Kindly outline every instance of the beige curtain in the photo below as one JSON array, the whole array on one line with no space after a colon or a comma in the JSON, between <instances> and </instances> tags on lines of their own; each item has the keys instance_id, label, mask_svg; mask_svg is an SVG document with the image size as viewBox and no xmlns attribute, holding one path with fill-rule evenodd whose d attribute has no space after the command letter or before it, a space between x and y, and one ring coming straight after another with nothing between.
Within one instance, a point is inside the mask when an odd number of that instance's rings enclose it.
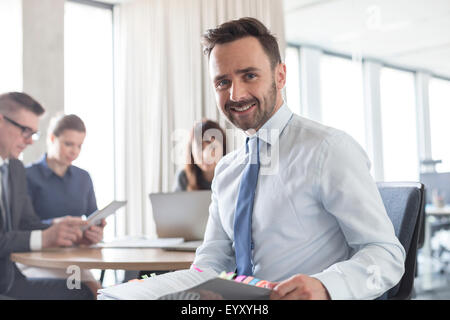
<instances>
[{"instance_id":1,"label":"beige curtain","mask_svg":"<svg viewBox=\"0 0 450 320\"><path fill-rule=\"evenodd\" d=\"M115 198L123 198L128 200L126 214L118 216L117 227L118 235L143 235L156 236L148 195L151 192L171 192L177 166L184 158L184 147L187 135L194 122L206 117L218 121L225 127L231 128L217 109L213 91L208 75L207 58L203 56L200 42L201 36L208 28L212 28L226 21L246 16L251 16L259 19L266 24L278 38L282 54L284 54L284 23L282 0L134 0L115 7L116 40L116 107L115 118L117 147L116 152L117 187L118 193Z\"/></svg>"}]
</instances>

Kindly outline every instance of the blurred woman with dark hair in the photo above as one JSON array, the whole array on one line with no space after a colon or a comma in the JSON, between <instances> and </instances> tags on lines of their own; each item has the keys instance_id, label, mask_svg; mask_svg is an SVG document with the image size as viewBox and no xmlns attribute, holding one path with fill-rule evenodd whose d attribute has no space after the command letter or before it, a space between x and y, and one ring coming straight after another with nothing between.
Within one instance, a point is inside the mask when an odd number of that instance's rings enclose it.
<instances>
[{"instance_id":1,"label":"blurred woman with dark hair","mask_svg":"<svg viewBox=\"0 0 450 320\"><path fill-rule=\"evenodd\" d=\"M211 189L211 183L213 179L215 167L219 161L226 152L226 136L224 131L217 122L206 119L195 124L191 131L190 138L187 147L187 154L185 167L178 172L174 187L174 191L183 191L206 190Z\"/></svg>"}]
</instances>

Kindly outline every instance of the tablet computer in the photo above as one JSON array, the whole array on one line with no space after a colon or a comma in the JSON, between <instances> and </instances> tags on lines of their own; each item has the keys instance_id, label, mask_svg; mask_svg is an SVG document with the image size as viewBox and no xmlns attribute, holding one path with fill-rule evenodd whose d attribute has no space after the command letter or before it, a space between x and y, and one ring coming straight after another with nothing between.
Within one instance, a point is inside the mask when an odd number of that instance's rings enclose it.
<instances>
[{"instance_id":1,"label":"tablet computer","mask_svg":"<svg viewBox=\"0 0 450 320\"><path fill-rule=\"evenodd\" d=\"M104 208L100 210L98 210L91 214L87 219L88 224L82 228L83 231L87 229L91 226L93 225L100 224L101 220L104 219L126 204L128 202L126 201L113 201Z\"/></svg>"}]
</instances>

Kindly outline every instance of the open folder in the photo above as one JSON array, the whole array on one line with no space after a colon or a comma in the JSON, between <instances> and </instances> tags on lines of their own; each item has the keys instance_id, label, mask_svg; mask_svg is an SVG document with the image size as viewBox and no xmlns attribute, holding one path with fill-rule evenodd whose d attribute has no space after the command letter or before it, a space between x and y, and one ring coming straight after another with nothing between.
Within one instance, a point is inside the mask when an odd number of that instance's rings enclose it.
<instances>
[{"instance_id":1,"label":"open folder","mask_svg":"<svg viewBox=\"0 0 450 320\"><path fill-rule=\"evenodd\" d=\"M222 272L220 275L211 269L200 270L199 268L194 268L187 270L183 270L167 273L157 276L137 281L133 281L99 290L98 295L98 300L223 300L265 300L269 299L271 290L264 287L267 282L253 277L239 276L234 278L235 274Z\"/></svg>"}]
</instances>

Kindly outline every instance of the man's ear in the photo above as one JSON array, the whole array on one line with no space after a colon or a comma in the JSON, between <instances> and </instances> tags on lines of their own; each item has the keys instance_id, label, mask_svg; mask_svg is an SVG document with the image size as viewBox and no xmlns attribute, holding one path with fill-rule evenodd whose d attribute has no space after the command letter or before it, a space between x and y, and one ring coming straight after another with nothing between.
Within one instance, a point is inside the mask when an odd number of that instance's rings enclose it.
<instances>
[{"instance_id":1,"label":"man's ear","mask_svg":"<svg viewBox=\"0 0 450 320\"><path fill-rule=\"evenodd\" d=\"M4 115L0 113L0 127L3 126L6 121L5 120Z\"/></svg>"},{"instance_id":2,"label":"man's ear","mask_svg":"<svg viewBox=\"0 0 450 320\"><path fill-rule=\"evenodd\" d=\"M279 90L283 89L286 83L286 66L284 63L280 63L276 66L275 71L275 73L277 89Z\"/></svg>"},{"instance_id":3,"label":"man's ear","mask_svg":"<svg viewBox=\"0 0 450 320\"><path fill-rule=\"evenodd\" d=\"M55 135L54 134L50 134L49 137L50 142L53 143L54 143L55 137Z\"/></svg>"}]
</instances>

